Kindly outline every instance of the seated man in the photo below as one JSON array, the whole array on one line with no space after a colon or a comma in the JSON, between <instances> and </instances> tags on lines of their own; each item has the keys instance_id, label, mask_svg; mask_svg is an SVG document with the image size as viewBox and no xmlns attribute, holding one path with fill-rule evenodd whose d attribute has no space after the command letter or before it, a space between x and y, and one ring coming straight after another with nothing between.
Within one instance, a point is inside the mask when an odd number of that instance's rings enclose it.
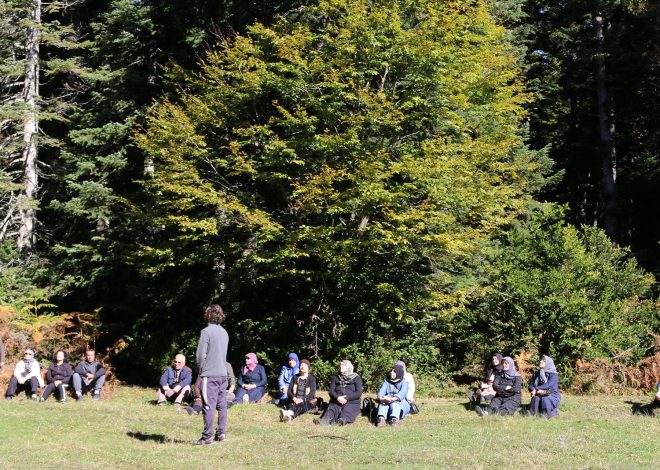
<instances>
[{"instance_id":1,"label":"seated man","mask_svg":"<svg viewBox=\"0 0 660 470\"><path fill-rule=\"evenodd\" d=\"M75 368L73 376L73 384L77 401L81 401L83 392L93 390L93 399L99 401L101 389L105 381L105 376L106 372L102 365L95 358L95 351L92 349L87 349L85 356L85 360L81 361Z\"/></svg>"},{"instance_id":2,"label":"seated man","mask_svg":"<svg viewBox=\"0 0 660 470\"><path fill-rule=\"evenodd\" d=\"M163 405L167 400L172 401L177 405L181 405L184 400L190 395L192 379L192 370L184 364L186 364L185 356L181 354L176 354L173 365L167 368L160 378L160 385L157 394L157 405Z\"/></svg>"},{"instance_id":3,"label":"seated man","mask_svg":"<svg viewBox=\"0 0 660 470\"><path fill-rule=\"evenodd\" d=\"M34 358L34 351L27 348L24 352L24 356L23 360L19 361L15 368L14 373L10 380L6 395L7 400L13 399L19 389L22 389L29 393L32 400L37 400L37 393L39 388L43 387L44 383L39 363Z\"/></svg>"},{"instance_id":4,"label":"seated man","mask_svg":"<svg viewBox=\"0 0 660 470\"><path fill-rule=\"evenodd\" d=\"M197 415L201 413L203 408L201 385L201 377L198 376L194 388L194 398L193 405L185 408L189 415ZM227 389L227 403L229 408L232 405L235 398L235 388L236 380L234 375L232 366L226 362L228 388Z\"/></svg>"}]
</instances>

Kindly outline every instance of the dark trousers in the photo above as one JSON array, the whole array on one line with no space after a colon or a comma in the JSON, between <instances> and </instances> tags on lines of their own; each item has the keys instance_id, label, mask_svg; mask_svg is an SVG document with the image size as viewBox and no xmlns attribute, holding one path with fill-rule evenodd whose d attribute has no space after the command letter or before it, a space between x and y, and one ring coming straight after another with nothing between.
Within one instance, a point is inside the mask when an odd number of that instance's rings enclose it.
<instances>
[{"instance_id":1,"label":"dark trousers","mask_svg":"<svg viewBox=\"0 0 660 470\"><path fill-rule=\"evenodd\" d=\"M50 395L50 394L54 392L57 399L61 401L64 401L66 397L66 390L68 386L67 384L63 383L56 387L54 383L49 383L44 390L41 397L42 400L46 400Z\"/></svg>"},{"instance_id":2,"label":"dark trousers","mask_svg":"<svg viewBox=\"0 0 660 470\"><path fill-rule=\"evenodd\" d=\"M290 402L287 408L293 412L293 416L294 418L308 412L316 406L316 399L309 401L303 397L303 401L301 403L297 404Z\"/></svg>"},{"instance_id":3,"label":"dark trousers","mask_svg":"<svg viewBox=\"0 0 660 470\"><path fill-rule=\"evenodd\" d=\"M32 394L36 394L39 387L39 383L37 377L31 377L30 380L26 380L24 384L19 384L16 377L12 376L10 380L6 394L7 397L14 397L19 390L24 390Z\"/></svg>"},{"instance_id":4,"label":"dark trousers","mask_svg":"<svg viewBox=\"0 0 660 470\"><path fill-rule=\"evenodd\" d=\"M200 388L203 406L204 426L202 437L206 439L212 437L215 411L219 412L216 432L216 436L225 433L227 418L227 391L228 381L225 375L224 377L202 377Z\"/></svg>"}]
</instances>

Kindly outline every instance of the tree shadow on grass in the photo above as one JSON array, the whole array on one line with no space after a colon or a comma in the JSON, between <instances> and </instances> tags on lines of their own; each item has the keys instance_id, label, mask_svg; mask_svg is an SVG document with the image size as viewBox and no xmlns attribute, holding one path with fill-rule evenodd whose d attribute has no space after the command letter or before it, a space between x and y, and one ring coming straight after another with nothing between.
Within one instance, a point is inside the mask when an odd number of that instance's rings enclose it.
<instances>
[{"instance_id":1,"label":"tree shadow on grass","mask_svg":"<svg viewBox=\"0 0 660 470\"><path fill-rule=\"evenodd\" d=\"M125 434L131 438L145 442L150 441L162 444L190 444L190 442L182 440L169 438L162 434L149 434L138 431L129 431Z\"/></svg>"}]
</instances>

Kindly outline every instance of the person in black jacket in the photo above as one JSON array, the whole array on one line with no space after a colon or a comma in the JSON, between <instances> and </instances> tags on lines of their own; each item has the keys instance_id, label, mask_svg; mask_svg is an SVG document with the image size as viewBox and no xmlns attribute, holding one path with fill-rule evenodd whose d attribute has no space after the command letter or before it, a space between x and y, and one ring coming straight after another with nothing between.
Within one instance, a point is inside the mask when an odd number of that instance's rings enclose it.
<instances>
[{"instance_id":1,"label":"person in black jacket","mask_svg":"<svg viewBox=\"0 0 660 470\"><path fill-rule=\"evenodd\" d=\"M358 374L354 372L352 363L346 359L340 362L340 373L334 376L331 381L329 388L330 403L320 419L313 420L317 424L326 425L336 423L340 425L353 423L360 413L360 400L363 390L363 385L362 380Z\"/></svg>"},{"instance_id":2,"label":"person in black jacket","mask_svg":"<svg viewBox=\"0 0 660 470\"><path fill-rule=\"evenodd\" d=\"M496 395L491 401L490 405L485 409L478 405L474 408L480 416L495 415L513 415L521 404L521 394L522 382L521 375L516 371L514 362L511 357L504 357L503 368L502 373L496 374L493 385Z\"/></svg>"},{"instance_id":3,"label":"person in black jacket","mask_svg":"<svg viewBox=\"0 0 660 470\"><path fill-rule=\"evenodd\" d=\"M280 409L280 420L290 422L295 418L313 409L316 405L316 378L309 372L311 368L311 364L308 359L304 359L300 362L299 369L299 373L293 377L287 389L287 395L289 404L288 409Z\"/></svg>"},{"instance_id":4,"label":"person in black jacket","mask_svg":"<svg viewBox=\"0 0 660 470\"><path fill-rule=\"evenodd\" d=\"M66 400L66 390L73 374L73 369L69 363L68 356L63 350L58 350L54 355L53 360L48 369L46 377L48 384L44 390L39 402L43 402L55 391L56 397L60 403L64 403Z\"/></svg>"}]
</instances>

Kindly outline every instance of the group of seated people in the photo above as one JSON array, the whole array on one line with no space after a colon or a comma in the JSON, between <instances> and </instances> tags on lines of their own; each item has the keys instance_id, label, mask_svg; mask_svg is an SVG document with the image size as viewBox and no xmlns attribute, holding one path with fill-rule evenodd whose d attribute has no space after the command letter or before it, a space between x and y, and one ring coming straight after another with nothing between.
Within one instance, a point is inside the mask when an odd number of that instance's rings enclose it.
<instances>
[{"instance_id":1,"label":"group of seated people","mask_svg":"<svg viewBox=\"0 0 660 470\"><path fill-rule=\"evenodd\" d=\"M510 356L505 357L497 353L492 356L491 364L488 368L483 383L476 391L469 390L467 394L471 403L475 405L475 410L480 416L497 415L513 415L521 405L522 391L522 380L521 375L516 369L514 361ZM531 397L527 415L550 418L558 414L558 407L561 401L561 396L559 392L559 380L558 373L553 360L548 356L544 355L539 362L538 369L533 375L527 387ZM488 401L488 406L484 404Z\"/></svg>"},{"instance_id":2,"label":"group of seated people","mask_svg":"<svg viewBox=\"0 0 660 470\"><path fill-rule=\"evenodd\" d=\"M39 362L35 358L34 350L28 348L24 350L23 359L17 363L7 389L5 396L7 400L11 400L21 391L25 391L32 400L44 402L53 392L60 403L66 402L67 391L72 384L77 401L82 401L84 392L91 392L94 400L99 400L106 373L105 369L100 362L96 360L94 349L88 349L85 354L85 358L78 363L74 369L69 362L68 354L62 350L56 351L47 370L45 383ZM38 390L46 385L40 396Z\"/></svg>"},{"instance_id":3,"label":"group of seated people","mask_svg":"<svg viewBox=\"0 0 660 470\"><path fill-rule=\"evenodd\" d=\"M324 407L321 399L317 395L317 380L311 372L312 366L308 359L300 360L295 353L290 353L278 376L278 388L277 395L273 402L280 405L280 420L289 422L302 414L310 412L323 413L314 422L320 425L337 424L341 425L353 423L360 414L363 385L361 377L354 371L353 364L347 360L340 361L338 373L332 377L328 390L329 403ZM412 374L406 371L405 363L399 361L394 365L385 378L377 396L378 412L377 426L382 426L388 423L395 425L408 414L414 401L415 383ZM192 371L185 364L185 357L178 353L172 365L165 370L161 377L157 395L157 404L163 404L168 400L180 405L192 395L193 403L185 408L189 414L201 414L203 406L199 378L191 393ZM252 353L245 354L245 364L240 369L236 380L231 365L227 363L228 375L227 399L229 406L236 404L259 403L266 394L267 375L264 367L259 364L256 354Z\"/></svg>"}]
</instances>

